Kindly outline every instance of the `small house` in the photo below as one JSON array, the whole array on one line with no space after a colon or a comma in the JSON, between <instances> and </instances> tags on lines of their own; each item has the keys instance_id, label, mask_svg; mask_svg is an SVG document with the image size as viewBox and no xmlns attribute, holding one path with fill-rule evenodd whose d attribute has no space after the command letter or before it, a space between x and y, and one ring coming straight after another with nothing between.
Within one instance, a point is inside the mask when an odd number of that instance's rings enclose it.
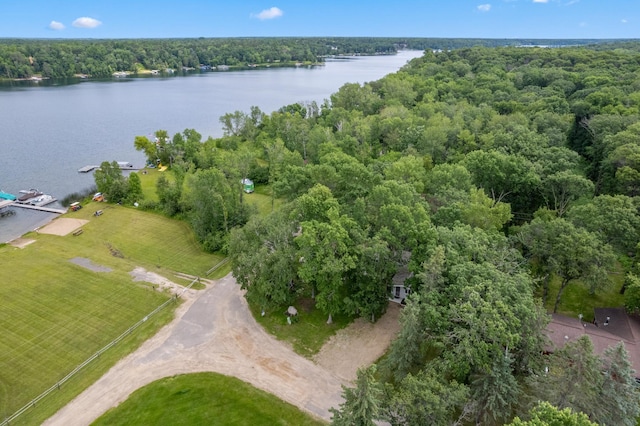
<instances>
[{"instance_id":1,"label":"small house","mask_svg":"<svg viewBox=\"0 0 640 426\"><path fill-rule=\"evenodd\" d=\"M241 182L243 186L243 191L246 193L250 193L254 192L254 182L251 180L247 178L245 178L241 180Z\"/></svg>"},{"instance_id":2,"label":"small house","mask_svg":"<svg viewBox=\"0 0 640 426\"><path fill-rule=\"evenodd\" d=\"M411 292L410 286L405 286L405 281L413 275L408 269L406 265L400 267L392 279L391 286L391 292L389 300L396 303L405 304L405 300Z\"/></svg>"}]
</instances>

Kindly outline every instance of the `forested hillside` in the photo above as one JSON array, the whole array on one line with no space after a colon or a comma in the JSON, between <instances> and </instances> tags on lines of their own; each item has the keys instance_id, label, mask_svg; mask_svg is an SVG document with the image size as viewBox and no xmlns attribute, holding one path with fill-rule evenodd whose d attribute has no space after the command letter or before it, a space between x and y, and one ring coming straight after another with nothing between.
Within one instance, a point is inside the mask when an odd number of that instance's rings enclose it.
<instances>
[{"instance_id":1,"label":"forested hillside","mask_svg":"<svg viewBox=\"0 0 640 426\"><path fill-rule=\"evenodd\" d=\"M640 283L637 259L640 237L640 56L633 45L624 49L552 48L467 48L435 53L430 50L397 73L367 84L346 84L324 104L290 105L268 115L255 108L248 112L237 111L221 117L226 136L202 142L199 133L190 129L171 138L159 130L154 141L139 136L134 143L151 161L171 165L172 174L158 182L159 201L141 204L189 220L206 249L228 251L236 278L247 291L248 300L268 314L282 311L301 296L312 297L329 322L339 312L375 321L386 309L392 275L405 264L414 275L405 283L413 291L402 314L402 332L379 366L360 372L356 391L345 392L346 403L335 412L335 424L367 424L374 417L394 424L505 424L518 415L558 418L585 413L593 423L635 426L640 407L633 373L623 345L610 349L599 359L588 339L581 339L552 354L544 354L548 310L578 316L563 304L566 289L582 287L590 298L611 287L611 271L624 271L626 309L633 313L640 308ZM272 194L271 213L256 214L246 202L240 182L247 176ZM114 199L127 200L127 186L122 184Z\"/></svg>"},{"instance_id":2,"label":"forested hillside","mask_svg":"<svg viewBox=\"0 0 640 426\"><path fill-rule=\"evenodd\" d=\"M227 66L246 66L260 64L292 64L298 62L319 62L328 55L370 55L395 53L398 49L445 50L468 46L540 45L556 45L598 43L598 40L468 39L394 38L294 37L280 38L208 38L190 39L80 40L0 39L0 79L18 79L36 76L44 78L68 78L79 74L96 78L109 77L115 72L138 72L144 70L158 70L206 67Z\"/></svg>"}]
</instances>

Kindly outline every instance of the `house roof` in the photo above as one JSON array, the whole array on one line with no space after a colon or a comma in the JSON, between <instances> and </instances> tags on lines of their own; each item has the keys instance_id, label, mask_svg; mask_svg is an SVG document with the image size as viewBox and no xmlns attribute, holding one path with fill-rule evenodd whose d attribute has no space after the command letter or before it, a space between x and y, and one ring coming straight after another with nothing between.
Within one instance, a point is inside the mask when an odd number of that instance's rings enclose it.
<instances>
[{"instance_id":1,"label":"house roof","mask_svg":"<svg viewBox=\"0 0 640 426\"><path fill-rule=\"evenodd\" d=\"M623 342L629 354L630 361L638 376L640 376L640 319L636 317L627 315L623 309L613 308L599 308L594 311L597 324L582 321L578 318L557 314L552 314L552 319L547 328L548 336L551 342L551 351L561 347L568 342L577 340L584 335L588 335L593 344L595 353L600 355L609 347L617 345L619 342ZM608 316L609 318L608 325L604 325Z\"/></svg>"}]
</instances>

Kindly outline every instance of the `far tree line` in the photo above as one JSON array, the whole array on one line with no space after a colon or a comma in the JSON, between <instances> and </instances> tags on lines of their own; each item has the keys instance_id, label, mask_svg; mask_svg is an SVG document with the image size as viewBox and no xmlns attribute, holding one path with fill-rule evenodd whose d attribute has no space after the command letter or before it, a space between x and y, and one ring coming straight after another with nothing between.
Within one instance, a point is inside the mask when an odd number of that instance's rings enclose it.
<instances>
[{"instance_id":1,"label":"far tree line","mask_svg":"<svg viewBox=\"0 0 640 426\"><path fill-rule=\"evenodd\" d=\"M451 49L470 46L492 46L541 44L548 45L573 45L603 42L597 40L475 39L399 38L344 37L273 37L269 38L204 38L182 39L122 39L88 40L0 39L0 79L22 79L37 75L46 78L69 78L81 74L97 78L109 77L115 72L136 72L142 70L179 70L183 67L194 68L201 66L246 66L250 64L267 64L305 62L321 62L324 57L332 55L371 55L396 53L398 49Z\"/></svg>"}]
</instances>

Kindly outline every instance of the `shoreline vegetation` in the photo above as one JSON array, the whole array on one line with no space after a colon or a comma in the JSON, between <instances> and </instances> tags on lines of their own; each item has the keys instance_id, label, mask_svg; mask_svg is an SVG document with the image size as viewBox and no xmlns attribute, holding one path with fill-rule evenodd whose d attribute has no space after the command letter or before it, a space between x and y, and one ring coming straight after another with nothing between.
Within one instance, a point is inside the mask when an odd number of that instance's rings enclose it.
<instances>
[{"instance_id":1,"label":"shoreline vegetation","mask_svg":"<svg viewBox=\"0 0 640 426\"><path fill-rule=\"evenodd\" d=\"M165 77L171 75L185 75L193 73L216 72L234 71L260 69L274 68L313 67L324 66L324 61L310 61L298 62L291 61L287 62L263 63L258 64L252 63L229 66L225 65L213 66L188 67L184 66L178 70L172 68L160 69L153 69L139 68L133 71L117 71L112 73L110 77L117 78L132 78L144 76L146 77L155 75ZM0 81L17 81L38 82L53 79L40 74L36 74L29 77L7 79L0 77ZM364 55L349 55L331 56L331 58L340 59L347 59L356 56L366 56L389 55L396 53L390 53L388 54ZM89 74L77 73L72 76L73 78L84 79L90 79L95 78ZM103 79L106 77L95 77L98 79Z\"/></svg>"},{"instance_id":2,"label":"shoreline vegetation","mask_svg":"<svg viewBox=\"0 0 640 426\"><path fill-rule=\"evenodd\" d=\"M280 66L292 66L322 63L326 57L365 56L394 54L401 50L439 50L446 51L465 47L534 46L558 47L563 46L579 46L609 43L613 40L581 39L472 39L360 37L267 37L261 38L135 39L0 39L0 81L15 81L69 78L110 78L116 73L144 74L162 70L198 69L202 68L245 69Z\"/></svg>"}]
</instances>

